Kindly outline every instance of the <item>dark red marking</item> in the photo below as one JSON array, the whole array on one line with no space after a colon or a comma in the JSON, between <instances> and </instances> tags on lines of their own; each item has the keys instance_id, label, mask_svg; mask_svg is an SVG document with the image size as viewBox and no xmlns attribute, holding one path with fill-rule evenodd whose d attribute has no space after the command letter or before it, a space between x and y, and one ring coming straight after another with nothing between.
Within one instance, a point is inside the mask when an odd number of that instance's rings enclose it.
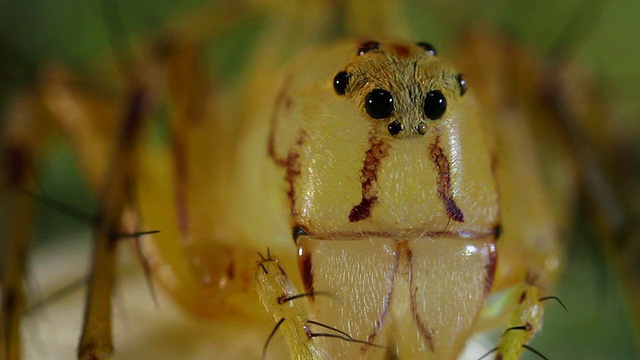
<instances>
[{"instance_id":1,"label":"dark red marking","mask_svg":"<svg viewBox=\"0 0 640 360\"><path fill-rule=\"evenodd\" d=\"M464 220L464 215L461 210L456 204L453 198L452 197L447 199L446 200L446 211L449 217L454 220L459 222L463 222Z\"/></svg>"},{"instance_id":2,"label":"dark red marking","mask_svg":"<svg viewBox=\"0 0 640 360\"><path fill-rule=\"evenodd\" d=\"M281 305L282 304L283 304L288 297L289 296L285 293L282 293L281 295L276 298L276 302Z\"/></svg>"},{"instance_id":3,"label":"dark red marking","mask_svg":"<svg viewBox=\"0 0 640 360\"><path fill-rule=\"evenodd\" d=\"M285 178L289 186L287 193L290 205L291 216L295 218L298 214L296 207L295 181L301 172L301 166L298 160L300 156L299 152L306 138L306 133L302 130L294 147L288 153L285 164L286 168Z\"/></svg>"},{"instance_id":4,"label":"dark red marking","mask_svg":"<svg viewBox=\"0 0 640 360\"><path fill-rule=\"evenodd\" d=\"M412 314L417 327L424 340L428 346L431 352L435 352L433 341L433 331L428 328L420 316L418 312L418 308L417 303L416 294L418 287L414 284L413 269L413 255L411 250L406 246L402 249L406 254L409 272L409 288L414 290L410 293L411 308Z\"/></svg>"},{"instance_id":5,"label":"dark red marking","mask_svg":"<svg viewBox=\"0 0 640 360\"><path fill-rule=\"evenodd\" d=\"M299 154L293 152L289 152L287 159L287 166L285 178L289 186L287 192L287 196L289 200L290 204L291 215L295 217L297 215L297 211L295 208L296 197L295 190L295 180L300 174L300 167L298 162Z\"/></svg>"},{"instance_id":6,"label":"dark red marking","mask_svg":"<svg viewBox=\"0 0 640 360\"><path fill-rule=\"evenodd\" d=\"M371 217L371 210L373 206L378 200L377 196L374 196L370 198L362 198L361 203L354 206L350 212L349 217L350 222L355 222Z\"/></svg>"},{"instance_id":7,"label":"dark red marking","mask_svg":"<svg viewBox=\"0 0 640 360\"><path fill-rule=\"evenodd\" d=\"M438 193L444 204L447 215L451 219L458 222L464 222L464 215L461 209L458 207L453 198L453 193L451 185L450 168L450 164L443 149L439 145L439 136L437 136L434 143L432 143L429 147L430 158L435 164L438 171L437 181L438 185Z\"/></svg>"},{"instance_id":8,"label":"dark red marking","mask_svg":"<svg viewBox=\"0 0 640 360\"><path fill-rule=\"evenodd\" d=\"M400 58L408 58L410 55L410 49L406 46L398 44L394 44L393 47L395 54Z\"/></svg>"},{"instance_id":9,"label":"dark red marking","mask_svg":"<svg viewBox=\"0 0 640 360\"><path fill-rule=\"evenodd\" d=\"M278 158L275 152L275 140L276 124L280 110L284 107L286 113L288 113L292 105L292 99L286 94L291 81L291 77L289 74L285 79L281 87L280 88L275 100L273 110L271 116L267 151L270 157L280 166L286 166L286 159Z\"/></svg>"},{"instance_id":10,"label":"dark red marking","mask_svg":"<svg viewBox=\"0 0 640 360\"><path fill-rule=\"evenodd\" d=\"M377 173L381 160L388 155L389 145L372 133L369 138L369 143L370 147L365 154L365 158L360 179L362 183L362 198L361 202L352 208L349 215L349 222L355 222L370 218L372 209L378 200Z\"/></svg>"},{"instance_id":11,"label":"dark red marking","mask_svg":"<svg viewBox=\"0 0 640 360\"><path fill-rule=\"evenodd\" d=\"M231 260L228 265L226 269L226 275L228 280L233 280L235 276L235 264L234 260Z\"/></svg>"},{"instance_id":12,"label":"dark red marking","mask_svg":"<svg viewBox=\"0 0 640 360\"><path fill-rule=\"evenodd\" d=\"M293 106L293 101L291 97L290 96L286 96L284 100L284 103L285 115L289 115L289 113L291 110Z\"/></svg>"},{"instance_id":13,"label":"dark red marking","mask_svg":"<svg viewBox=\"0 0 640 360\"><path fill-rule=\"evenodd\" d=\"M527 294L526 296L526 291L523 291L520 296L518 302L520 304L521 304L526 300Z\"/></svg>"},{"instance_id":14,"label":"dark red marking","mask_svg":"<svg viewBox=\"0 0 640 360\"><path fill-rule=\"evenodd\" d=\"M423 338L427 344L431 352L436 352L433 344L433 331L426 326L422 320L417 310L417 302L415 294L417 290L417 286L411 294L411 307L414 320L419 331Z\"/></svg>"},{"instance_id":15,"label":"dark red marking","mask_svg":"<svg viewBox=\"0 0 640 360\"><path fill-rule=\"evenodd\" d=\"M490 156L490 163L491 171L494 177L496 177L495 176L499 163L498 157L496 153L494 152L492 152Z\"/></svg>"},{"instance_id":16,"label":"dark red marking","mask_svg":"<svg viewBox=\"0 0 640 360\"><path fill-rule=\"evenodd\" d=\"M269 155L277 165L286 168L285 178L289 186L287 194L290 204L292 218L298 215L295 206L296 199L295 188L295 180L300 174L300 165L298 161L300 156L300 149L306 138L306 132L303 130L300 131L299 136L294 146L290 149L285 158L278 157L275 148L275 137L278 115L283 107L286 115L289 111L292 105L292 99L286 94L291 81L291 76L287 76L279 90L274 105L273 111L271 115L267 151Z\"/></svg>"},{"instance_id":17,"label":"dark red marking","mask_svg":"<svg viewBox=\"0 0 640 360\"><path fill-rule=\"evenodd\" d=\"M396 251L395 262L392 273L389 279L389 289L384 299L384 304L382 312L379 318L375 323L375 328L367 338L367 344L362 347L361 351L364 353L371 345L375 339L378 333L382 327L386 319L390 305L394 289L396 274L397 274L400 261L401 253L400 251Z\"/></svg>"},{"instance_id":18,"label":"dark red marking","mask_svg":"<svg viewBox=\"0 0 640 360\"><path fill-rule=\"evenodd\" d=\"M306 293L310 294L309 297L311 301L314 301L314 280L313 273L312 256L308 251L302 250L298 258L298 264L299 266L304 288Z\"/></svg>"},{"instance_id":19,"label":"dark red marking","mask_svg":"<svg viewBox=\"0 0 640 360\"><path fill-rule=\"evenodd\" d=\"M489 260L485 268L486 274L485 272L484 287L484 294L487 295L491 291L493 284L495 276L497 264L497 250L495 244L491 243L490 246Z\"/></svg>"}]
</instances>

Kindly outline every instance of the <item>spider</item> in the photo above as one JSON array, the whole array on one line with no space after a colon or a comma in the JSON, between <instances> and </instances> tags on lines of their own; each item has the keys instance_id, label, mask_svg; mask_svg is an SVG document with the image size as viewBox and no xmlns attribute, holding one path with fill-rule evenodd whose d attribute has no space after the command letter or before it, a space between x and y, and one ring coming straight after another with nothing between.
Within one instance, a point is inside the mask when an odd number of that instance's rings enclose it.
<instances>
[{"instance_id":1,"label":"spider","mask_svg":"<svg viewBox=\"0 0 640 360\"><path fill-rule=\"evenodd\" d=\"M109 301L116 244L130 242L157 288L186 312L212 321L205 324L171 314L174 305L161 295L158 330L169 333L126 341L128 329L116 329L116 354L122 357L174 357L165 348L199 357L296 357L423 357L456 358L473 332L498 327L496 342L470 358L477 358L494 347L506 358L518 357L540 325L544 310L563 259L563 240L579 185L592 189L577 179L588 177L571 131L554 129L563 117L570 125L587 126L604 109L590 105L591 86L577 87L573 66L555 62L553 66L493 31L473 27L456 47L441 49L424 28L426 20L403 21L399 4L348 2L344 5L319 2L293 5L240 3L215 5L211 12L199 11L160 39L131 53L126 64L103 72L104 83L89 86L64 70L52 68L42 74L38 89L17 97L10 109L3 144L9 161L8 184L22 190L34 185L29 161L46 145L46 120L56 121L73 144L80 166L96 196L99 210L88 220L95 228L94 272L87 321L80 351L96 358L111 353ZM237 39L232 29L254 22L261 24L240 64L210 81L200 55L204 32L218 39ZM3 285L4 304L21 281L7 276L15 266L9 248ZM19 212L7 228L11 238L27 227L28 216ZM6 202L18 207L34 200L18 191L9 191ZM583 135L599 150L616 132ZM145 282L133 277L132 289L122 291L125 301L133 291L147 293ZM260 281L283 293L293 289L289 296L270 298ZM138 306L154 309L148 296L123 318L137 316ZM284 341L263 346L274 327ZM428 14L420 5L413 5L407 18ZM619 208L599 205L614 215ZM276 272L264 262L280 264ZM111 85L109 78L126 79ZM199 336L198 347L188 345Z\"/></svg>"}]
</instances>

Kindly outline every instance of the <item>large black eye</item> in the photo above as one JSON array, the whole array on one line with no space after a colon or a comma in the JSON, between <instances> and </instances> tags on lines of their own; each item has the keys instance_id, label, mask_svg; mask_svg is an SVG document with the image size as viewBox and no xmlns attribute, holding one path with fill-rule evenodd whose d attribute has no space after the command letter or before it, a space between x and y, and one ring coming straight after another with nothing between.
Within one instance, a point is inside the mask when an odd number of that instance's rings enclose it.
<instances>
[{"instance_id":1,"label":"large black eye","mask_svg":"<svg viewBox=\"0 0 640 360\"><path fill-rule=\"evenodd\" d=\"M365 102L365 109L368 115L375 119L381 119L386 118L390 116L394 109L394 101L392 95L388 91L381 89L375 89L369 93L366 97Z\"/></svg>"},{"instance_id":2,"label":"large black eye","mask_svg":"<svg viewBox=\"0 0 640 360\"><path fill-rule=\"evenodd\" d=\"M335 91L338 95L344 95L346 91L346 88L349 82L349 75L346 71L342 71L335 75L333 82L333 86Z\"/></svg>"},{"instance_id":3,"label":"large black eye","mask_svg":"<svg viewBox=\"0 0 640 360\"><path fill-rule=\"evenodd\" d=\"M436 120L440 118L444 113L446 109L446 100L443 94L438 90L433 90L428 93L425 100L424 105L424 112L427 117L432 120Z\"/></svg>"}]
</instances>

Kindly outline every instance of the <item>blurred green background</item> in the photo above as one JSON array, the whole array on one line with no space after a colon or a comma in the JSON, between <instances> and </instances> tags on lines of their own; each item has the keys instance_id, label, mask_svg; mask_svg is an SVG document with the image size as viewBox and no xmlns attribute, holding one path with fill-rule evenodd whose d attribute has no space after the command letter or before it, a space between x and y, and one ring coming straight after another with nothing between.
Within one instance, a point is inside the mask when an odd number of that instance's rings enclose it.
<instances>
[{"instance_id":1,"label":"blurred green background","mask_svg":"<svg viewBox=\"0 0 640 360\"><path fill-rule=\"evenodd\" d=\"M640 86L640 24L640 1L623 0L609 1L442 1L429 2L407 1L407 18L417 38L428 41L436 46L441 53L452 47L458 32L467 24L475 22L490 22L502 29L507 29L512 36L543 53L549 53L554 45L560 44L563 49L576 54L607 86L602 90L615 99L620 112L630 120L638 123ZM543 332L535 340L533 346L551 359L639 359L638 348L628 316L628 302L621 296L617 278L606 262L593 234L580 224L569 246L568 266L555 294L567 305L568 313L552 301L547 304L548 311ZM65 0L0 0L0 107L20 87L35 79L38 68L44 64L60 63L81 73L87 72L121 50L122 39L113 46L109 44L104 5L97 1ZM217 2L194 1L149 1L121 1L116 4L124 25L123 31L134 39L157 33L169 22L182 18L195 8ZM94 206L88 191L83 188L71 153L62 141L57 141L57 151L52 151L43 165L43 181L38 191L91 213ZM207 52L224 64L233 64L245 44L260 32L257 19L231 28L227 37L232 40L213 42ZM83 229L88 233L85 226L48 208L40 208L39 213L38 241L42 242L68 232ZM529 353L524 359L538 358Z\"/></svg>"}]
</instances>

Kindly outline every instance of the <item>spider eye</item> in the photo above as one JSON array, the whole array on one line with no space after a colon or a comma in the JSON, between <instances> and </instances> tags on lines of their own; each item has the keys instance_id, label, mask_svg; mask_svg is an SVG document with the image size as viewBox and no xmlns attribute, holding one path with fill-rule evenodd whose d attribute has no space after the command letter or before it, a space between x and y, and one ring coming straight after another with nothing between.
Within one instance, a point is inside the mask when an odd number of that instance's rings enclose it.
<instances>
[{"instance_id":1,"label":"spider eye","mask_svg":"<svg viewBox=\"0 0 640 360\"><path fill-rule=\"evenodd\" d=\"M372 50L378 49L380 45L380 43L376 41L368 41L363 43L359 46L358 53L357 51L358 56L361 56Z\"/></svg>"},{"instance_id":2,"label":"spider eye","mask_svg":"<svg viewBox=\"0 0 640 360\"><path fill-rule=\"evenodd\" d=\"M419 42L415 45L417 45L427 52L428 52L433 56L437 55L436 54L436 49L430 44L426 42Z\"/></svg>"},{"instance_id":3,"label":"spider eye","mask_svg":"<svg viewBox=\"0 0 640 360\"><path fill-rule=\"evenodd\" d=\"M432 120L436 120L440 118L444 113L446 109L446 100L443 94L438 90L434 90L427 93L424 103L424 113L428 118Z\"/></svg>"},{"instance_id":4,"label":"spider eye","mask_svg":"<svg viewBox=\"0 0 640 360\"><path fill-rule=\"evenodd\" d=\"M467 90L467 81L465 76L461 73L457 75L457 80L459 84L460 88L460 94L461 96L465 94Z\"/></svg>"},{"instance_id":5,"label":"spider eye","mask_svg":"<svg viewBox=\"0 0 640 360\"><path fill-rule=\"evenodd\" d=\"M383 119L389 117L392 113L394 109L394 100L392 96L388 91L381 89L375 89L369 93L366 97L365 102L365 109L368 115L375 119Z\"/></svg>"},{"instance_id":6,"label":"spider eye","mask_svg":"<svg viewBox=\"0 0 640 360\"><path fill-rule=\"evenodd\" d=\"M399 121L395 120L388 125L388 130L391 135L396 135L403 131L403 126Z\"/></svg>"},{"instance_id":7,"label":"spider eye","mask_svg":"<svg viewBox=\"0 0 640 360\"><path fill-rule=\"evenodd\" d=\"M335 91L338 95L345 95L347 86L349 82L349 75L346 71L342 71L335 75L333 82L333 86Z\"/></svg>"}]
</instances>

